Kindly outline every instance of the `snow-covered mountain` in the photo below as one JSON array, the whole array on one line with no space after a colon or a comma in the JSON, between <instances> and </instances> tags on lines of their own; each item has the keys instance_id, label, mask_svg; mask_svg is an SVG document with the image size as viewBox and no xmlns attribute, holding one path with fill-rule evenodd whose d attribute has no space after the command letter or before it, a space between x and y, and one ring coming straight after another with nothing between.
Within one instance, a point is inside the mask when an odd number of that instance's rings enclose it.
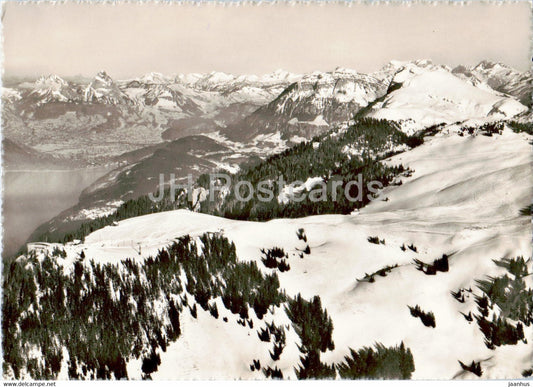
<instances>
[{"instance_id":1,"label":"snow-covered mountain","mask_svg":"<svg viewBox=\"0 0 533 387\"><path fill-rule=\"evenodd\" d=\"M139 125L127 125L147 128L142 137L151 136L147 144L167 139L177 139L184 133L202 133L219 131L233 140L249 141L259 136L275 136L295 142L312 137L351 119L359 112L378 116L419 122L409 126L419 128L434 120L462 120L466 117L508 116L520 113L524 109L509 100L505 102L500 92L530 107L531 83L531 72L521 73L502 64L485 61L469 68L459 66L452 70L446 66L437 65L428 60L392 61L381 69L370 74L361 74L353 70L339 68L333 71L299 75L280 70L264 75L235 75L218 72L203 74L182 74L172 77L152 72L133 79L115 81L103 70L88 84L70 83L55 75L42 77L32 84L25 83L4 91L4 102L28 121L23 125L7 125L17 130L12 140L17 141L25 137L24 126L50 127L49 119L58 120L51 126L63 130L65 113L72 112L86 121L93 121L99 128L102 120L110 120L102 112L102 108L86 107L87 104L115 106L119 116L104 126L114 127L130 120L133 113ZM449 79L464 96L451 96L446 84ZM399 112L400 106L409 105L411 98L418 117L409 111ZM421 91L417 83L432 83L431 89ZM417 104L425 106L424 118L420 117ZM46 138L35 138L35 143L46 143ZM46 131L32 129L32 134L39 133L46 135ZM420 81L410 79L415 76L420 77ZM59 108L52 103L64 103Z\"/></svg>"},{"instance_id":2,"label":"snow-covered mountain","mask_svg":"<svg viewBox=\"0 0 533 387\"><path fill-rule=\"evenodd\" d=\"M531 76L529 72L521 73L508 67L482 62L469 71L467 76L457 68L453 70L447 66L434 64L429 60L392 61L381 69L371 74L360 74L353 70L339 68L330 73L316 72L306 75L283 91L278 97L238 123L221 131L227 136L240 141L277 133L284 139L307 139L350 120L357 114L400 121L407 132L444 122L463 121L469 119L496 120L523 115L528 109L531 92Z\"/></svg>"},{"instance_id":3,"label":"snow-covered mountain","mask_svg":"<svg viewBox=\"0 0 533 387\"><path fill-rule=\"evenodd\" d=\"M474 84L443 67L429 66L421 67L415 64L411 63L399 67L392 78L389 90L386 96L373 104L369 115L376 118L382 118L401 122L406 131L410 132L441 123L449 123L470 120L493 120L508 119L527 112L528 108L512 97L493 90L484 83L478 83Z\"/></svg>"},{"instance_id":4,"label":"snow-covered mountain","mask_svg":"<svg viewBox=\"0 0 533 387\"><path fill-rule=\"evenodd\" d=\"M353 70L339 68L331 72L316 72L304 76L284 90L278 97L268 104L262 107L238 124L224 130L225 134L231 138L248 140L259 135L279 132L282 138L289 139L294 138L311 138L342 122L350 120L361 108L365 107L371 102L385 94L389 85L384 81L370 75L360 74Z\"/></svg>"},{"instance_id":5,"label":"snow-covered mountain","mask_svg":"<svg viewBox=\"0 0 533 387\"><path fill-rule=\"evenodd\" d=\"M101 71L96 75L94 79L87 87L84 92L84 101L92 103L119 104L131 104L132 102L128 97L105 71Z\"/></svg>"},{"instance_id":6,"label":"snow-covered mountain","mask_svg":"<svg viewBox=\"0 0 533 387\"><path fill-rule=\"evenodd\" d=\"M139 82L147 84L163 84L168 83L171 81L172 77L166 76L160 73L155 72L152 72L145 74L138 79Z\"/></svg>"},{"instance_id":7,"label":"snow-covered mountain","mask_svg":"<svg viewBox=\"0 0 533 387\"><path fill-rule=\"evenodd\" d=\"M460 66L454 68L452 72L457 75L468 80L473 84L477 86L484 85L496 90L510 95L516 97L522 103L527 106L531 107L531 97L533 89L533 77L531 71L521 73L514 69L501 63L497 63L489 61L481 61L478 65L470 67Z\"/></svg>"},{"instance_id":8,"label":"snow-covered mountain","mask_svg":"<svg viewBox=\"0 0 533 387\"><path fill-rule=\"evenodd\" d=\"M76 86L69 83L57 75L41 76L34 84L27 97L29 100L37 105L41 105L52 102L69 102L79 100L79 94L77 93Z\"/></svg>"},{"instance_id":9,"label":"snow-covered mountain","mask_svg":"<svg viewBox=\"0 0 533 387\"><path fill-rule=\"evenodd\" d=\"M384 367L414 379L513 379L530 375L533 369L533 304L531 302L531 219L520 211L531 203L531 135L516 132L506 125L498 135L461 135L458 124L445 125L420 145L383 160L388 165L402 164L412 172L380 191L373 202L349 215L323 215L265 222L233 220L178 209L124 220L91 233L83 241L65 244L36 243L29 246L36 256L22 256L11 267L12 278L35 278L32 283L45 284L49 275L57 283L54 289L68 289L56 304L52 288L32 286L10 289L7 299L20 312L9 326L14 331L38 317L46 322L50 315L57 324L34 326L55 333L55 342L32 347L34 336L9 336L14 348L23 343L35 350L9 356L4 377L13 377L14 372L32 378L38 372L49 371L52 378L254 379L275 376L293 379L307 375L343 378L351 376L387 377L388 374L365 374L366 359L359 368L352 352L381 343L388 360ZM115 338L110 352L106 341L90 341L93 330L88 330L76 338L85 344L82 351L61 335L62 316L74 310L76 321L83 321L88 313L97 336L101 322L106 338ZM262 314L262 309L251 301L245 315L241 302L256 293L270 297L273 289L289 298L276 305L275 299ZM393 361L393 347L408 348L415 366ZM284 269L267 266L266 251L283 251ZM433 325L415 316L410 308L416 305L433 317ZM118 331L104 331L104 322L114 318L123 325L114 325ZM87 293L108 305L104 313L98 305L91 305ZM246 289L263 283L265 276L276 276L269 287ZM139 322L141 313L143 323L129 325L131 310ZM75 305L84 305L80 320ZM43 356L56 362L36 363ZM383 357L376 356L372 364L382 364ZM313 338L324 348L313 349ZM219 247L220 237L230 242ZM53 315L46 309L53 302Z\"/></svg>"},{"instance_id":10,"label":"snow-covered mountain","mask_svg":"<svg viewBox=\"0 0 533 387\"><path fill-rule=\"evenodd\" d=\"M261 75L234 75L216 71L206 74L181 74L175 77L176 82L201 90L208 91L217 91L228 92L239 88L248 87L283 87L298 80L303 76L282 70L277 70L272 73Z\"/></svg>"},{"instance_id":11,"label":"snow-covered mountain","mask_svg":"<svg viewBox=\"0 0 533 387\"><path fill-rule=\"evenodd\" d=\"M316 72L302 76L280 71L261 76L245 75L241 76L219 73L178 75L170 77L152 73L134 79L115 81L102 72L87 86L80 87L94 102L67 102L42 104L33 112L24 101L26 93L13 88L4 92L8 107L24 106L23 112L4 107L5 134L16 142L33 145L43 150L83 158L91 157L92 162L117 161L123 164L111 175L117 179L108 182L108 190L121 199L124 194L128 198L157 188L157 176L141 174L143 180L133 181L123 170L134 166L144 171L155 171L156 158L149 157L166 146L164 141L175 141L188 136L206 133L219 144L239 156L232 160L228 153L214 154L206 165L222 165L233 170L236 162L281 151L290 145L323 133L338 126L346 127L355 115L395 120L408 135L435 124L470 121L474 126L484 122L512 119L523 122L530 121L531 113L511 95L506 95L491 88L485 80L496 77L520 84L525 74L482 63L474 67L476 72L485 76L484 81L477 81L445 66L434 64L430 60L392 61L381 69L368 75L341 67L331 72ZM204 164L191 159L184 165L178 156L172 158L176 168L186 171ZM54 78L39 83L56 85L55 89L62 90L71 84ZM192 147L191 154L196 157L203 154ZM107 195L103 205L116 199ZM94 206L95 200L90 199L84 203ZM87 146L95 150L87 154ZM146 169L142 163L150 163ZM121 182L128 180L127 187Z\"/></svg>"},{"instance_id":12,"label":"snow-covered mountain","mask_svg":"<svg viewBox=\"0 0 533 387\"><path fill-rule=\"evenodd\" d=\"M17 90L12 88L6 87L2 87L2 93L1 97L4 104L10 104L14 102L19 101L22 97L21 93Z\"/></svg>"},{"instance_id":13,"label":"snow-covered mountain","mask_svg":"<svg viewBox=\"0 0 533 387\"><path fill-rule=\"evenodd\" d=\"M138 80L135 80L128 83L124 89L124 91L135 103L139 108L154 107L163 111L172 111L176 113L182 113L186 115L192 115L204 113L201 109L197 96L193 93L189 93L183 86L166 82L149 82L145 83Z\"/></svg>"},{"instance_id":14,"label":"snow-covered mountain","mask_svg":"<svg viewBox=\"0 0 533 387\"><path fill-rule=\"evenodd\" d=\"M217 109L238 103L260 106L269 102L282 92L290 84L302 76L279 70L262 76L250 75L234 75L217 72L206 74L181 74L174 77L156 73L149 73L137 78L122 80L114 80L104 71L99 72L89 84L67 82L57 75L43 76L35 82L20 84L20 90L13 88L5 90L4 94L20 93L22 99L31 97L27 105L39 106L52 102L62 102L125 105L152 106L157 105L161 108L195 113L195 109L183 108L187 105L196 106L205 114L211 114ZM17 101L10 98L8 102Z\"/></svg>"}]
</instances>

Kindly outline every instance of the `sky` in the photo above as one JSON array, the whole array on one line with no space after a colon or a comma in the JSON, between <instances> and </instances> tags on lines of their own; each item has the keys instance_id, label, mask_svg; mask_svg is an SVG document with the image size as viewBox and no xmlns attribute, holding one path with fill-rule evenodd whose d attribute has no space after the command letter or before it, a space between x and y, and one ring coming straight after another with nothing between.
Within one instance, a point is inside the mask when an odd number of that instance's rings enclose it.
<instances>
[{"instance_id":1,"label":"sky","mask_svg":"<svg viewBox=\"0 0 533 387\"><path fill-rule=\"evenodd\" d=\"M297 73L332 70L339 66L366 72L377 70L391 60L431 59L436 63L454 66L458 64L473 65L484 59L499 61L523 71L530 68L531 7L529 2L501 4L475 3L468 5L437 4L386 5L344 4L299 4L225 5L159 4L151 3L95 4L79 3L47 4L39 3L25 4L10 2L4 5L3 32L4 76L35 76L49 74L68 76L82 75L91 77L101 70L106 70L112 77L122 78L144 74L151 71L167 74L220 71L237 74L262 74L281 69Z\"/></svg>"}]
</instances>

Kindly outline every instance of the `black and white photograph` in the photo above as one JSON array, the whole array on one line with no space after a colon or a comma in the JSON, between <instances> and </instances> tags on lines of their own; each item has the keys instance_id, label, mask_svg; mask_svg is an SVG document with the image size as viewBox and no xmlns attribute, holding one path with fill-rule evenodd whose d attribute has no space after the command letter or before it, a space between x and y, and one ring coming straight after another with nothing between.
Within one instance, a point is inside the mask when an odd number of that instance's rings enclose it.
<instances>
[{"instance_id":1,"label":"black and white photograph","mask_svg":"<svg viewBox=\"0 0 533 387\"><path fill-rule=\"evenodd\" d=\"M3 386L51 386L71 380L185 381L290 380L323 379L335 384L342 380L484 381L499 380L502 386L528 386L533 378L532 146L533 142L532 1L366 1L129 1L1 2L2 53L1 102L2 237L1 356Z\"/></svg>"}]
</instances>

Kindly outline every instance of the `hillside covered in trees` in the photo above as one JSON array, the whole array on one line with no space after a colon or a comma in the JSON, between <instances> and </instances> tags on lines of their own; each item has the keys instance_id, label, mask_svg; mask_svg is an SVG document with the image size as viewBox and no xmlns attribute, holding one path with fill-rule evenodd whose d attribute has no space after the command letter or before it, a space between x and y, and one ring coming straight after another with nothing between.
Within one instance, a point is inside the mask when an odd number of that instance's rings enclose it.
<instances>
[{"instance_id":1,"label":"hillside covered in trees","mask_svg":"<svg viewBox=\"0 0 533 387\"><path fill-rule=\"evenodd\" d=\"M184 237L140 264L130 258L114 264L101 264L80 255L70 268L63 265L64 255L60 250L38 255L33 253L12 262L4 267L2 328L4 357L3 374L9 378L56 379L61 371L67 372L70 379L128 379L127 363L133 360L142 361L142 376L147 379L156 371L169 344L179 339L184 332L179 321L186 312L196 319L200 308L209 312L213 319L222 320L222 315L235 315L238 320L223 317L223 323L240 324L254 332L252 313L261 321L282 305L301 341L301 362L296 373L299 378L334 378L337 366L343 378L409 378L414 369L413 356L404 346L388 348L378 344L376 356L370 347L359 351L367 356L374 356L375 360L368 370L358 371L357 365L347 357L348 364L326 365L320 362L320 353L335 348L332 339L333 324L317 295L310 302L299 295L292 300L280 287L277 273L264 274L254 262L238 261L234 244L222 236L205 234L198 238ZM274 363L279 360L285 346L285 326L276 326L273 322L260 329L256 326L258 340L269 343L274 336L272 357ZM250 359L252 371L262 371L266 377L282 378L283 374L277 367L261 366L258 360Z\"/></svg>"},{"instance_id":2,"label":"hillside covered in trees","mask_svg":"<svg viewBox=\"0 0 533 387\"><path fill-rule=\"evenodd\" d=\"M251 220L268 220L276 218L293 218L321 214L346 214L369 203L375 195L371 190L370 182L377 183L379 187L386 187L401 173L407 172L402 165L392 166L386 165L380 161L395 153L406 150L423 142L421 138L407 136L391 121L362 118L347 128L334 130L291 148L277 155L271 156L259 164L242 168L240 172L231 176L231 185L227 194L220 195L217 201L204 201L200 211L234 219ZM321 179L302 191L307 194L295 199L279 197L288 186L296 182L301 182L292 186L295 190L309 179ZM257 188L261 182L269 182L268 187L274 194L268 200L260 200L265 197ZM206 189L210 189L208 176L204 175L198 182ZM361 186L356 186L348 183L361 180ZM284 179L285 186L278 185L280 176ZM319 193L311 193L315 187L321 188ZM255 189L250 193L248 183ZM247 201L239 200L246 197ZM349 194L350 200L346 194L347 190Z\"/></svg>"}]
</instances>

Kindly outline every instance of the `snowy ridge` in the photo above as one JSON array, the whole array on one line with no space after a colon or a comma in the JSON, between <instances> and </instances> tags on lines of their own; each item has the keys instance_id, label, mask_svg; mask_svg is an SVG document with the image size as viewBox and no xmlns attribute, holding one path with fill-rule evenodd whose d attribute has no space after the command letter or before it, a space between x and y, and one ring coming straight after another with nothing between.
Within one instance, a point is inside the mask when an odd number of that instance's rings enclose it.
<instances>
[{"instance_id":1,"label":"snowy ridge","mask_svg":"<svg viewBox=\"0 0 533 387\"><path fill-rule=\"evenodd\" d=\"M224 129L223 133L231 139L238 141L252 141L259 136L269 133L279 132L283 139L300 138L309 139L324 132L329 129L352 119L358 111L386 93L389 84L384 80L376 78L371 75L361 74L353 70L338 68L330 72L317 71L305 75L285 88L277 97L248 116L238 123Z\"/></svg>"},{"instance_id":2,"label":"snowy ridge","mask_svg":"<svg viewBox=\"0 0 533 387\"><path fill-rule=\"evenodd\" d=\"M296 110L295 105L297 106L301 101L314 105L318 110L326 106L328 99L342 104L347 103L352 103L361 106L366 106L369 102L374 100L380 96L385 92L386 86L379 82L379 80L371 76L360 74L353 70L339 68L330 73L315 72L305 76L295 84L290 90L280 97L276 107L277 113L283 113L287 111Z\"/></svg>"},{"instance_id":3,"label":"snowy ridge","mask_svg":"<svg viewBox=\"0 0 533 387\"><path fill-rule=\"evenodd\" d=\"M260 75L236 75L219 72L214 71L208 74L181 74L175 77L176 82L198 89L208 91L223 91L237 88L241 88L246 86L251 87L271 86L287 84L294 82L301 78L301 75L290 73L281 69L268 74Z\"/></svg>"}]
</instances>

